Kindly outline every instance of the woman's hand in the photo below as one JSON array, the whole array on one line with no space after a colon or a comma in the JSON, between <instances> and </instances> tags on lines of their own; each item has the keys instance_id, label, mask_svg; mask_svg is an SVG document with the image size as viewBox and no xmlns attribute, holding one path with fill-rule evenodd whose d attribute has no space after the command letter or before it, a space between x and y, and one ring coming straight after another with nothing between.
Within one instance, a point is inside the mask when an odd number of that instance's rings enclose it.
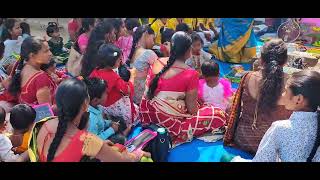
<instances>
[{"instance_id":1,"label":"woman's hand","mask_svg":"<svg viewBox=\"0 0 320 180\"><path fill-rule=\"evenodd\" d=\"M113 146L115 144L109 140L105 140L105 143L110 146Z\"/></svg>"},{"instance_id":2,"label":"woman's hand","mask_svg":"<svg viewBox=\"0 0 320 180\"><path fill-rule=\"evenodd\" d=\"M130 68L132 69L127 69L130 71L131 77L130 75L130 80L128 80L132 83L134 83L134 80L136 76L136 69L134 68Z\"/></svg>"},{"instance_id":3,"label":"woman's hand","mask_svg":"<svg viewBox=\"0 0 320 180\"><path fill-rule=\"evenodd\" d=\"M119 130L119 123L113 122L112 121L111 127L115 130L113 131L118 132Z\"/></svg>"},{"instance_id":4,"label":"woman's hand","mask_svg":"<svg viewBox=\"0 0 320 180\"><path fill-rule=\"evenodd\" d=\"M139 149L139 150L134 151L134 153L133 153L136 157L135 159L138 163L140 161L142 157L144 157L151 158L151 154L148 152L143 151Z\"/></svg>"}]
</instances>

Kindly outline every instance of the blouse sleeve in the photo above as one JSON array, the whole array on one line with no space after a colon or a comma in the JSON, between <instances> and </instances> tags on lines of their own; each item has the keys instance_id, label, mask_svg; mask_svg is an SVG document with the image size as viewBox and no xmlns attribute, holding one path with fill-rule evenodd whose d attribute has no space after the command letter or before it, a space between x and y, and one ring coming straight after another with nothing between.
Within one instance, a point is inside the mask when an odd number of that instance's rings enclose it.
<instances>
[{"instance_id":1,"label":"blouse sleeve","mask_svg":"<svg viewBox=\"0 0 320 180\"><path fill-rule=\"evenodd\" d=\"M124 81L124 80L119 77L116 82L116 87L115 85L116 89L117 89L123 93L126 94L128 94L129 83Z\"/></svg>"},{"instance_id":2,"label":"blouse sleeve","mask_svg":"<svg viewBox=\"0 0 320 180\"><path fill-rule=\"evenodd\" d=\"M83 136L85 136L82 150L83 155L88 155L86 156L94 157L98 154L101 149L103 145L103 140L101 139L97 136L90 133L84 133Z\"/></svg>"},{"instance_id":3,"label":"blouse sleeve","mask_svg":"<svg viewBox=\"0 0 320 180\"><path fill-rule=\"evenodd\" d=\"M150 50L149 49L148 56L148 63L149 65L153 65L155 61L155 59L156 61L158 57L154 51Z\"/></svg>"},{"instance_id":4,"label":"blouse sleeve","mask_svg":"<svg viewBox=\"0 0 320 180\"><path fill-rule=\"evenodd\" d=\"M197 71L193 70L191 71L190 72L190 76L189 80L185 81L187 82L187 87L186 91L190 91L198 88L199 80L199 73Z\"/></svg>"},{"instance_id":5,"label":"blouse sleeve","mask_svg":"<svg viewBox=\"0 0 320 180\"><path fill-rule=\"evenodd\" d=\"M278 136L277 136L279 129L279 127L277 127L277 122L274 122L265 134L260 143L256 154L252 161L255 162L276 162L277 160L278 145L277 140Z\"/></svg>"},{"instance_id":6,"label":"blouse sleeve","mask_svg":"<svg viewBox=\"0 0 320 180\"><path fill-rule=\"evenodd\" d=\"M85 50L87 46L88 42L86 38L87 37L82 36L80 38L79 36L78 43L79 47L81 52L83 53Z\"/></svg>"},{"instance_id":7,"label":"blouse sleeve","mask_svg":"<svg viewBox=\"0 0 320 180\"><path fill-rule=\"evenodd\" d=\"M10 139L4 135L1 134L0 137L0 161L8 162L13 161L15 161L19 156L20 155L15 155L13 151L11 150L12 146Z\"/></svg>"},{"instance_id":8,"label":"blouse sleeve","mask_svg":"<svg viewBox=\"0 0 320 180\"><path fill-rule=\"evenodd\" d=\"M46 87L50 87L51 86L51 82L49 78L50 78L47 74L43 72L44 73L39 74L36 78L34 82L35 88L36 92L37 91L42 88Z\"/></svg>"}]
</instances>

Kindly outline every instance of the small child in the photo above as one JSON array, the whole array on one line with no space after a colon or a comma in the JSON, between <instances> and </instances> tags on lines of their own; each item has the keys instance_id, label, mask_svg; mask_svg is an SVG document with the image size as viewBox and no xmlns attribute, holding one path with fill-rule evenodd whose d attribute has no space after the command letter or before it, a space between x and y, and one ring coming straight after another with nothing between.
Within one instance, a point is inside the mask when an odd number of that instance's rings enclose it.
<instances>
[{"instance_id":1,"label":"small child","mask_svg":"<svg viewBox=\"0 0 320 180\"><path fill-rule=\"evenodd\" d=\"M21 22L20 25L20 26L22 30L22 35L23 39L27 38L27 37L31 36L30 27L30 25L29 24L25 22Z\"/></svg>"},{"instance_id":2,"label":"small child","mask_svg":"<svg viewBox=\"0 0 320 180\"><path fill-rule=\"evenodd\" d=\"M125 140L125 135L122 135L119 126L120 126L120 122L113 122L110 120L106 120L101 105L106 100L107 96L107 85L105 81L101 79L97 78L90 78L84 80L87 85L89 94L90 96L90 103L89 110L90 114L89 121L89 126L88 131L98 136L102 139L104 140L108 139L112 141L114 143L124 144L126 139ZM130 132L130 129L126 130Z\"/></svg>"},{"instance_id":3,"label":"small child","mask_svg":"<svg viewBox=\"0 0 320 180\"><path fill-rule=\"evenodd\" d=\"M136 18L127 18L125 21L125 25L127 33L126 36L121 36L116 43L117 46L122 49L123 55L123 63L127 63L126 62L131 51L133 41L133 37L134 29L136 29L140 26L141 26L138 19Z\"/></svg>"},{"instance_id":4,"label":"small child","mask_svg":"<svg viewBox=\"0 0 320 180\"><path fill-rule=\"evenodd\" d=\"M62 72L56 70L56 63L54 59L52 58L49 63L50 64L45 64L41 65L40 69L46 72L51 77L54 82L58 85L64 80L70 77Z\"/></svg>"},{"instance_id":5,"label":"small child","mask_svg":"<svg viewBox=\"0 0 320 180\"><path fill-rule=\"evenodd\" d=\"M60 37L59 28L57 24L58 23L53 22L49 22L46 31L47 35L52 38L48 41L48 44L50 48L50 50L54 56L59 56L62 58L58 60L60 60L63 62L65 62L67 59L68 54L68 50L63 47L64 46L63 39L64 38Z\"/></svg>"},{"instance_id":6,"label":"small child","mask_svg":"<svg viewBox=\"0 0 320 180\"><path fill-rule=\"evenodd\" d=\"M203 42L201 38L198 34L194 33L191 35L192 41L192 56L187 61L186 59L186 64L192 68L193 68L198 71L200 71L200 68L202 64L206 61L211 61L212 56L208 53L206 52L202 49L203 45Z\"/></svg>"},{"instance_id":7,"label":"small child","mask_svg":"<svg viewBox=\"0 0 320 180\"><path fill-rule=\"evenodd\" d=\"M192 33L192 29L185 23L181 23L177 25L176 28L176 32L181 31L185 32L186 33L191 34Z\"/></svg>"},{"instance_id":8,"label":"small child","mask_svg":"<svg viewBox=\"0 0 320 180\"><path fill-rule=\"evenodd\" d=\"M169 57L170 55L171 39L173 35L176 32L172 29L166 28L164 28L160 30L161 34L161 40L160 51L162 54L162 56L157 56L160 57Z\"/></svg>"},{"instance_id":9,"label":"small child","mask_svg":"<svg viewBox=\"0 0 320 180\"><path fill-rule=\"evenodd\" d=\"M204 79L199 80L199 88L198 92L199 98L203 103L208 103L214 106L219 107L223 110L226 111L229 105L229 102L231 97L233 93L231 88L231 84L229 80L225 79L219 79L219 65L216 63L212 61L208 62L204 62L201 67L202 74L204 78Z\"/></svg>"},{"instance_id":10,"label":"small child","mask_svg":"<svg viewBox=\"0 0 320 180\"><path fill-rule=\"evenodd\" d=\"M7 123L5 120L6 116L6 112L1 106L0 108L0 162L20 162L27 161L29 157L28 154L28 152L26 152L20 155L15 155L13 151L12 150L12 144L10 140L4 133Z\"/></svg>"},{"instance_id":11,"label":"small child","mask_svg":"<svg viewBox=\"0 0 320 180\"><path fill-rule=\"evenodd\" d=\"M10 137L10 139L14 148L12 149L16 152L14 153L20 154L26 151L27 151L29 138L31 134L31 130L34 124L36 117L36 111L30 106L26 104L19 104L15 106L14 106L10 112L10 123L13 129L13 133Z\"/></svg>"}]
</instances>

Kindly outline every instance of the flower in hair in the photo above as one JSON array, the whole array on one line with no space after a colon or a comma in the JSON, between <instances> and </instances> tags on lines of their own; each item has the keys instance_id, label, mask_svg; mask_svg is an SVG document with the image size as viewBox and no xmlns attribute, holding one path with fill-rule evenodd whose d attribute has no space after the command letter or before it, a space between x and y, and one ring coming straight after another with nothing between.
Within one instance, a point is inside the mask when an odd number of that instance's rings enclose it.
<instances>
[{"instance_id":1,"label":"flower in hair","mask_svg":"<svg viewBox=\"0 0 320 180\"><path fill-rule=\"evenodd\" d=\"M138 27L134 27L133 30L134 33L136 31Z\"/></svg>"}]
</instances>

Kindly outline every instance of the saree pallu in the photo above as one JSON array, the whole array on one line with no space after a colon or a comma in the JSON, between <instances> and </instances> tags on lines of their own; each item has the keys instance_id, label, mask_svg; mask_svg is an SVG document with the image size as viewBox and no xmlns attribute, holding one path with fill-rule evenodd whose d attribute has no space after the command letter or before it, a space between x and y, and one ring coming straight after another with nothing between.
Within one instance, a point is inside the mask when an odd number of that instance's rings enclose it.
<instances>
[{"instance_id":1,"label":"saree pallu","mask_svg":"<svg viewBox=\"0 0 320 180\"><path fill-rule=\"evenodd\" d=\"M103 145L103 140L96 136L84 130L79 130L70 140L69 145L59 154L51 162L71 162L88 161L92 161L96 163L97 159L93 158L98 154L101 149ZM57 118L58 117L49 117L41 120L34 124L28 142L28 151L29 157L31 162L46 162L48 158L44 156L43 152L43 147L39 149L41 152L37 151L39 150L37 142L37 137L40 130L43 126L46 126L45 123L50 120ZM55 135L52 132L48 132L53 136ZM47 137L46 137L44 141L47 141Z\"/></svg>"},{"instance_id":2,"label":"saree pallu","mask_svg":"<svg viewBox=\"0 0 320 180\"><path fill-rule=\"evenodd\" d=\"M252 58L256 56L256 40L255 36L253 32L253 18L220 18L221 28L218 41L211 46L209 51L215 55L219 59L223 61L227 61L233 63L244 63L249 62Z\"/></svg>"},{"instance_id":3,"label":"saree pallu","mask_svg":"<svg viewBox=\"0 0 320 180\"><path fill-rule=\"evenodd\" d=\"M209 131L213 131L217 130L225 125L226 115L224 111L217 107L209 106L209 105L200 107L196 115L192 115L187 113L187 109L185 103L185 92L160 91L152 100L148 100L147 98L143 97L140 105L140 109L141 121L142 125L147 125L153 123L166 127L172 138L174 147L175 146L185 142L189 142L195 137L200 136Z\"/></svg>"}]
</instances>

